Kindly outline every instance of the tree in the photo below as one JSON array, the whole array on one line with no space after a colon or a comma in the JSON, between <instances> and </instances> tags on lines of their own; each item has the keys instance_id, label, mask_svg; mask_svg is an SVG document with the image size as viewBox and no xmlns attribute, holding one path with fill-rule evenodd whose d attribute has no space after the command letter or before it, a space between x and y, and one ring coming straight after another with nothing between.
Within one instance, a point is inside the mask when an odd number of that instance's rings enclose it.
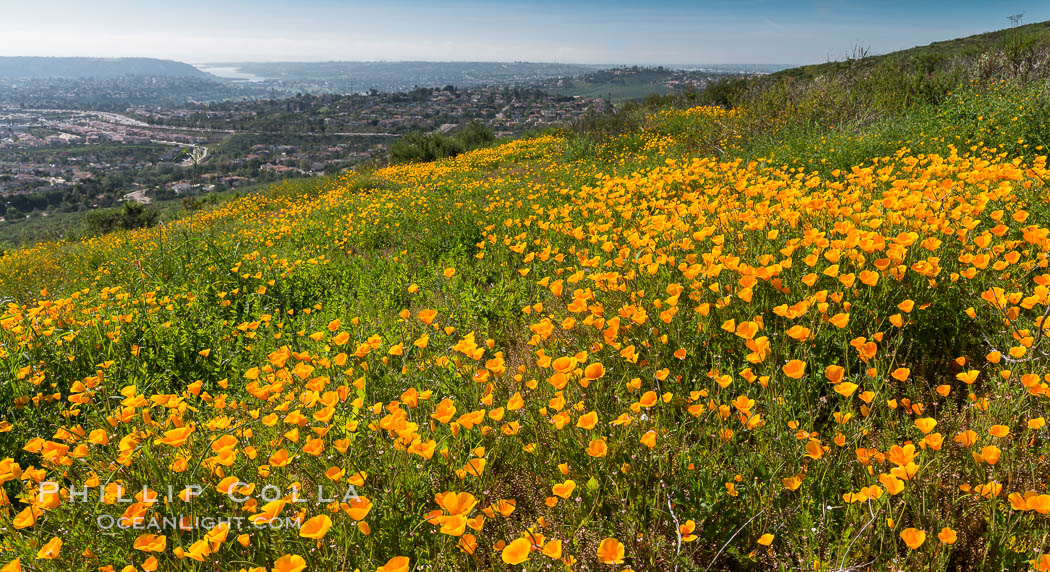
<instances>
[{"instance_id":1,"label":"tree","mask_svg":"<svg viewBox=\"0 0 1050 572\"><path fill-rule=\"evenodd\" d=\"M494 134L490 128L474 120L463 127L447 135L439 133L425 133L418 131L408 133L390 147L389 154L391 162L426 162L457 155L461 153L488 145L495 140Z\"/></svg>"},{"instance_id":2,"label":"tree","mask_svg":"<svg viewBox=\"0 0 1050 572\"><path fill-rule=\"evenodd\" d=\"M154 208L144 206L136 202L125 202L120 209L103 211L96 211L89 213L85 221L87 233L91 235L103 234L121 229L128 230L152 227L159 221L160 212Z\"/></svg>"}]
</instances>

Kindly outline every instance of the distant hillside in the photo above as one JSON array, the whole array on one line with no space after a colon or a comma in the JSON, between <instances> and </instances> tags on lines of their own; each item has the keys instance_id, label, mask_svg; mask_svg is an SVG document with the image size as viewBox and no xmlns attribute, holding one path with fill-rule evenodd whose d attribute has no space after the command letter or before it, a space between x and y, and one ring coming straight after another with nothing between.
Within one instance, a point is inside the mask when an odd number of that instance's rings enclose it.
<instances>
[{"instance_id":1,"label":"distant hillside","mask_svg":"<svg viewBox=\"0 0 1050 572\"><path fill-rule=\"evenodd\" d=\"M94 58L72 57L0 57L0 78L21 79L41 79L46 78L83 79L87 78L104 79L133 75L144 76L160 76L206 78L212 77L188 64L176 61L146 58Z\"/></svg>"},{"instance_id":2,"label":"distant hillside","mask_svg":"<svg viewBox=\"0 0 1050 572\"><path fill-rule=\"evenodd\" d=\"M923 63L931 71L943 67L952 61L976 58L982 54L1011 48L1009 44L1027 43L1038 43L1050 41L1050 20L961 38L936 42L926 45L879 55L856 54L850 59L787 69L770 75L775 78L809 78L836 73L858 66L862 68L873 68L887 60L896 59L905 59Z\"/></svg>"},{"instance_id":3,"label":"distant hillside","mask_svg":"<svg viewBox=\"0 0 1050 572\"><path fill-rule=\"evenodd\" d=\"M249 74L258 78L289 84L308 92L336 92L340 93L361 92L373 89L380 91L404 91L419 87L441 87L452 84L460 88L484 84L518 84L542 79L580 74L595 70L598 66L567 64L519 62L506 63L496 62L431 62L421 61L399 62L255 62L210 64L234 69L241 74Z\"/></svg>"},{"instance_id":4,"label":"distant hillside","mask_svg":"<svg viewBox=\"0 0 1050 572\"><path fill-rule=\"evenodd\" d=\"M694 91L702 88L712 81L735 73L728 71L716 71L712 69L686 70L661 67L625 66L598 70L570 77L563 77L540 81L535 85L548 92L556 95L604 98L614 103L618 103L645 98L651 95L663 95L683 91Z\"/></svg>"},{"instance_id":5,"label":"distant hillside","mask_svg":"<svg viewBox=\"0 0 1050 572\"><path fill-rule=\"evenodd\" d=\"M1040 22L931 44L881 55L854 54L847 60L794 68L748 79L732 78L710 84L703 92L679 97L678 105L707 104L730 108L747 108L754 117L764 118L768 123L748 126L754 131L739 133L744 138L761 136L769 126L790 127L801 132L836 127L848 130L883 121L895 121L900 114L926 106L942 105L961 90L976 88L986 89L1001 83L1046 86L1050 76L1050 22ZM1043 105L1045 95L1036 99ZM1047 131L1041 125L1037 132Z\"/></svg>"}]
</instances>

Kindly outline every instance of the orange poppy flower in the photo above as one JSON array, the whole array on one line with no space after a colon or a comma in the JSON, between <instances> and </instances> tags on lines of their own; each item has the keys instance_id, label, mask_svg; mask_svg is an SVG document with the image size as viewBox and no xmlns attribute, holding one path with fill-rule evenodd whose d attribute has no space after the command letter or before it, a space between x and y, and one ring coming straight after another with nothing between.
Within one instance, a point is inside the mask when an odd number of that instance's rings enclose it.
<instances>
[{"instance_id":1,"label":"orange poppy flower","mask_svg":"<svg viewBox=\"0 0 1050 572\"><path fill-rule=\"evenodd\" d=\"M781 368L783 372L787 377L794 379L800 379L805 373L806 366L805 362L798 360L791 360Z\"/></svg>"},{"instance_id":2,"label":"orange poppy flower","mask_svg":"<svg viewBox=\"0 0 1050 572\"><path fill-rule=\"evenodd\" d=\"M911 550L916 550L925 542L926 536L926 532L913 528L906 528L900 533L900 537Z\"/></svg>"},{"instance_id":3,"label":"orange poppy flower","mask_svg":"<svg viewBox=\"0 0 1050 572\"><path fill-rule=\"evenodd\" d=\"M379 567L376 572L408 572L411 562L408 557L401 556L397 556L388 560L384 565Z\"/></svg>"},{"instance_id":4,"label":"orange poppy flower","mask_svg":"<svg viewBox=\"0 0 1050 572\"><path fill-rule=\"evenodd\" d=\"M504 563L511 565L516 565L528 561L532 545L530 541L524 538L518 538L504 547L501 552L501 558Z\"/></svg>"},{"instance_id":5,"label":"orange poppy flower","mask_svg":"<svg viewBox=\"0 0 1050 572\"><path fill-rule=\"evenodd\" d=\"M58 557L63 543L61 539L57 537L50 540L40 548L35 559L54 559Z\"/></svg>"},{"instance_id":6,"label":"orange poppy flower","mask_svg":"<svg viewBox=\"0 0 1050 572\"><path fill-rule=\"evenodd\" d=\"M601 563L613 565L622 563L625 556L625 550L623 544L614 538L607 538L602 541L597 549L597 555Z\"/></svg>"},{"instance_id":7,"label":"orange poppy flower","mask_svg":"<svg viewBox=\"0 0 1050 572\"><path fill-rule=\"evenodd\" d=\"M601 378L605 373L605 369L602 363L592 363L587 366L584 370L584 377L590 380L595 380Z\"/></svg>"},{"instance_id":8,"label":"orange poppy flower","mask_svg":"<svg viewBox=\"0 0 1050 572\"><path fill-rule=\"evenodd\" d=\"M327 534L332 525L332 520L326 515L322 514L311 518L305 521L299 528L299 536L306 538L310 538L320 540Z\"/></svg>"},{"instance_id":9,"label":"orange poppy flower","mask_svg":"<svg viewBox=\"0 0 1050 572\"><path fill-rule=\"evenodd\" d=\"M553 494L566 499L570 497L576 487L576 483L571 480L567 480L564 482L553 486L552 489Z\"/></svg>"},{"instance_id":10,"label":"orange poppy flower","mask_svg":"<svg viewBox=\"0 0 1050 572\"><path fill-rule=\"evenodd\" d=\"M957 540L958 537L956 532L950 528L944 527L938 535L938 539L944 544L949 545L954 544Z\"/></svg>"},{"instance_id":11,"label":"orange poppy flower","mask_svg":"<svg viewBox=\"0 0 1050 572\"><path fill-rule=\"evenodd\" d=\"M600 458L606 456L608 449L605 439L597 438L591 441L587 449L587 453L592 457Z\"/></svg>"}]
</instances>

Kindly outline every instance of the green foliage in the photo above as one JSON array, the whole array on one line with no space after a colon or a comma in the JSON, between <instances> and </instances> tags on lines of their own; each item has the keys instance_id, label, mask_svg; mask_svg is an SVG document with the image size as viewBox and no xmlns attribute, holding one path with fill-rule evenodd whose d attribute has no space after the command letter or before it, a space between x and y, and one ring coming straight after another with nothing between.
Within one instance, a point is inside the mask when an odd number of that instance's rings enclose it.
<instances>
[{"instance_id":1,"label":"green foliage","mask_svg":"<svg viewBox=\"0 0 1050 572\"><path fill-rule=\"evenodd\" d=\"M771 139L779 140L778 146L816 133L836 135L841 133L856 134L870 129L897 143L896 135L911 137L923 134L922 124L935 109L951 113L974 93L987 93L994 98L1010 92L1039 100L1046 99L1042 81L1050 76L1050 22L924 46L880 56L870 56L865 49L857 47L848 59L815 66L806 66L751 79L728 79L711 84L703 92L679 94L662 98L654 103L664 106L716 105L727 108L746 108L747 112L737 124L741 138L760 148ZM1041 139L1043 132L1038 121L1025 129L1030 143ZM1003 91L997 86L1003 81L1013 86ZM964 126L956 122L948 122L954 130ZM969 94L966 98L952 98L959 93Z\"/></svg>"},{"instance_id":2,"label":"green foliage","mask_svg":"<svg viewBox=\"0 0 1050 572\"><path fill-rule=\"evenodd\" d=\"M412 132L391 145L389 153L391 162L397 163L418 162L428 162L455 156L461 153L486 146L495 141L495 136L491 129L474 120L466 125L446 135L438 132L426 133L419 131Z\"/></svg>"},{"instance_id":3,"label":"green foliage","mask_svg":"<svg viewBox=\"0 0 1050 572\"><path fill-rule=\"evenodd\" d=\"M274 474L309 482L331 464L368 473L367 492L376 502L367 539L344 518L321 545L292 535L253 537L246 560L269 562L286 552L371 570L394 554L409 554L418 569L500 568L492 540L514 538L544 515L547 538L559 537L588 570L603 535L621 538L634 569L670 570L876 567L900 569L1023 569L1039 550L1044 515L1004 511L957 486L999 479L1006 493L1038 486L1046 468L1042 433L1022 433L1023 421L1046 411L1015 379L1036 368L1019 363L1010 380L982 361L993 320L977 293L996 285L1024 263L959 279L973 254L957 232L965 227L917 188L1010 186L1024 205L990 192L966 208L976 234L1004 220L1000 246L1035 262L1033 232L1050 217L1043 186L1019 164L1046 153L1050 108L1046 82L1011 78L970 84L936 53L917 53L865 68L859 56L829 78L730 83L704 93L627 105L610 117L587 117L562 137L520 142L441 162L281 183L214 213L206 209L159 232L115 233L100 240L11 255L0 266L0 294L31 303L46 286L54 297L76 292L70 316L96 322L65 341L66 325L44 336L0 332L8 347L22 348L0 363L6 376L47 363L48 390L68 397L72 384L97 375L106 390L75 419L83 427L110 427L108 405L126 385L143 394L178 393L202 428L212 414L226 421L250 414L245 372L272 363L271 353L285 344L320 369L333 353L372 349L324 375L345 386L363 374L358 404L339 405L333 432L357 415L362 423L345 455L297 455L296 466ZM517 439L496 430L438 434L440 453L426 463L393 445L393 432L363 428L390 420L378 405L404 398L408 386L434 392L412 415L427 432L430 409L440 399L495 408L525 428ZM603 379L565 391L602 417L602 431L621 456L609 464L584 452L591 435L552 424L546 412L556 388L535 365L536 345L606 363ZM840 499L895 464L858 462L862 446L883 450L921 436L901 397L923 405L945 439L943 450L926 447L904 491L858 503ZM485 491L486 499L516 499L512 516L487 519L476 561L422 522L441 490ZM38 461L23 446L26 437L55 435L56 404L2 409L39 391L25 383L0 384L0 419L13 419L19 439L0 440L0 453L27 466ZM837 247L872 235L888 242L913 240L910 258L872 284L847 286L841 275L877 262L885 246L843 255ZM992 421L1018 425L1000 464L986 468L949 438L971 427L985 437ZM480 132L415 138L412 159L488 142ZM63 557L80 564L80 546L99 547L106 561L125 561L130 538L69 538ZM153 483L166 464L150 454L175 455L150 438L122 478ZM841 365L873 395L864 404L832 391L819 366ZM759 322L773 354L753 362L743 352L743 321ZM742 429L729 402L750 396L760 403L765 428ZM469 336L485 347L483 361L460 349L465 367L439 367L437 358ZM265 460L287 429L246 421ZM577 502L545 503L550 485L568 475L578 479ZM1018 158L1009 181L974 165L1002 152ZM40 529L83 531L66 507L49 512ZM921 163L981 149L944 178ZM490 464L476 479L453 471L481 447ZM974 386L960 385L958 355L987 370ZM921 550L908 550L899 539L904 527L921 527L930 535ZM635 322L613 349L605 338L605 319ZM734 275L774 268L779 278L756 280L744 296ZM808 377L780 378L786 360L801 358L812 367ZM879 340L877 358L858 358L846 343ZM942 546L935 537L941 523L959 529L959 543ZM511 393L521 390L531 401L521 412L502 411ZM841 191L843 201L868 201L847 214L827 216ZM812 339L784 339L792 323L812 325ZM645 348L642 362L627 362L619 351L624 344ZM488 379L490 348L511 366ZM630 274L623 290L601 285L602 275ZM262 474L244 458L221 474ZM696 537L679 549L681 523L694 520ZM657 449L646 451L639 439L650 426L659 434ZM1041 314L1041 300L1013 322L1023 328ZM794 317L777 310L802 300L817 302ZM805 442L830 441L841 431L844 439L810 454ZM797 244L822 234L835 251ZM935 277L915 270L933 259L945 264ZM844 299L849 326L828 323ZM744 385L742 366L772 376ZM549 343L534 337L548 318L555 333ZM906 188L922 210L894 204ZM586 302L590 315L568 309L570 294ZM886 379L898 367L911 369L908 383ZM683 275L692 262L708 260L705 274ZM756 547L763 531L777 535L770 549ZM219 409L215 397L226 392L239 404ZM424 307L437 311L434 325L417 319ZM681 287L695 279L676 319ZM654 402L641 410L642 379ZM819 283L794 282L811 268ZM980 321L962 312L970 306L983 308ZM40 312L68 308L50 298ZM948 226L925 226L944 211ZM951 395L932 392L938 383L952 384ZM692 168L709 172L702 180L685 177ZM17 553L31 556L37 547L22 543ZM683 110L674 107L700 103L721 106ZM197 383L206 405L187 389ZM946 246L927 246L920 232ZM857 174L876 165L887 173Z\"/></svg>"},{"instance_id":4,"label":"green foliage","mask_svg":"<svg viewBox=\"0 0 1050 572\"><path fill-rule=\"evenodd\" d=\"M97 211L89 213L84 222L85 226L84 231L86 235L93 236L104 234L118 230L129 230L152 227L159 221L160 213L156 208L145 206L138 203L129 201L124 203L120 209Z\"/></svg>"},{"instance_id":5,"label":"green foliage","mask_svg":"<svg viewBox=\"0 0 1050 572\"><path fill-rule=\"evenodd\" d=\"M709 85L706 89L701 92L687 95L692 95L692 102L703 105L716 105L728 108L732 107L741 100L746 93L750 84L746 78L732 77L722 79Z\"/></svg>"},{"instance_id":6,"label":"green foliage","mask_svg":"<svg viewBox=\"0 0 1050 572\"><path fill-rule=\"evenodd\" d=\"M1013 74L1015 70L999 65L994 55L1012 51L1023 53L1042 45L1050 38L1050 22L1041 22L1023 26L934 43L884 55L869 55L863 50L854 50L853 56L841 61L835 61L783 70L770 75L771 79L778 80L785 79L810 80L823 76L837 75L848 69L862 73L880 65L884 60L904 57L934 65L938 68L952 67L973 75L982 70L1001 76Z\"/></svg>"}]
</instances>

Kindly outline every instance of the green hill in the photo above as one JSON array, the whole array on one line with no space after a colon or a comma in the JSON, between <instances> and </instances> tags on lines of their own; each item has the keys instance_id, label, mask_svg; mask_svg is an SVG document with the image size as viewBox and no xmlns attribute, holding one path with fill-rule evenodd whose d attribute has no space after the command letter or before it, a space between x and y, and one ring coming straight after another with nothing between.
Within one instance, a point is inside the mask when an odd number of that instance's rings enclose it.
<instances>
[{"instance_id":1,"label":"green hill","mask_svg":"<svg viewBox=\"0 0 1050 572\"><path fill-rule=\"evenodd\" d=\"M969 62L984 54L1000 52L1017 57L1033 48L1045 58L1047 46L1050 42L1050 20L956 39L936 42L926 45L879 55L869 55L865 53L858 53L845 60L791 68L770 75L775 78L811 78L839 73L848 70L869 70L892 61L906 61L913 62L930 71L941 69L954 63Z\"/></svg>"},{"instance_id":2,"label":"green hill","mask_svg":"<svg viewBox=\"0 0 1050 572\"><path fill-rule=\"evenodd\" d=\"M702 92L673 94L659 99L659 105L685 106L702 104L742 110L742 119L736 124L734 136L746 142L757 158L777 151L786 159L824 168L831 163L844 167L889 150L885 141L902 141L907 133L925 140L922 123L947 112L953 114L952 121L971 129L987 116L988 110L971 101L964 106L960 94L970 94L976 88L988 91L1001 84L1028 94L1032 104L1046 111L1050 106L1045 90L1050 73L1050 23L1044 22L881 55L790 69L754 78L734 78L716 82ZM1031 147L1049 142L1047 124L1040 111L1025 129L1027 139L1006 143L1019 152L1031 153ZM834 160L827 156L810 157L805 148L815 139L842 143L833 147ZM622 114L614 121L621 128L638 124L647 111L642 106ZM1001 114L1009 114L1009 109L997 108ZM1004 119L1022 121L1009 115Z\"/></svg>"},{"instance_id":3,"label":"green hill","mask_svg":"<svg viewBox=\"0 0 1050 572\"><path fill-rule=\"evenodd\" d=\"M6 570L244 570L627 570L1050 570L1047 475L1050 470L1050 176L1047 154L1050 119L1045 62L1026 72L1006 66L1002 51L990 53L995 70L960 68L940 78L879 63L870 74L836 74L806 83L775 78L719 88L696 97L733 97L733 108L669 98L661 107L627 106L614 116L441 159L283 184L162 224L69 242L28 245L0 255L0 563Z\"/></svg>"},{"instance_id":4,"label":"green hill","mask_svg":"<svg viewBox=\"0 0 1050 572\"><path fill-rule=\"evenodd\" d=\"M43 79L47 78L66 79L105 79L126 76L163 76L201 78L214 78L191 65L177 61L147 58L99 58L77 57L0 57L0 78L17 79Z\"/></svg>"}]
</instances>

